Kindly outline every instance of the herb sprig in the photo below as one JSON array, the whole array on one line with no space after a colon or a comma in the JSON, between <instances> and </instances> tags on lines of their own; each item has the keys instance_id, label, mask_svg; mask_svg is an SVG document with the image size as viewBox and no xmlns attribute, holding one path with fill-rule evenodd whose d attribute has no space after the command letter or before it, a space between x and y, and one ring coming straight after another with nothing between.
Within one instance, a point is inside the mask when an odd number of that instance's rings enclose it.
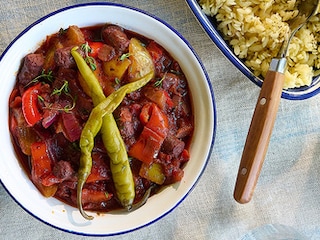
<instances>
[{"instance_id":1,"label":"herb sprig","mask_svg":"<svg viewBox=\"0 0 320 240\"><path fill-rule=\"evenodd\" d=\"M90 54L92 50L87 41L86 43L82 44L80 48L82 48L80 49L84 52L85 56L84 59L86 62L94 72L96 69L97 68L95 59L93 57L89 56L89 52Z\"/></svg>"},{"instance_id":2,"label":"herb sprig","mask_svg":"<svg viewBox=\"0 0 320 240\"><path fill-rule=\"evenodd\" d=\"M41 75L39 75L33 79L28 83L24 86L27 87L34 83L40 82L41 80L45 82L51 82L49 83L53 82L54 76L53 77L53 72L51 70L46 73L45 69L43 69L40 74Z\"/></svg>"},{"instance_id":3,"label":"herb sprig","mask_svg":"<svg viewBox=\"0 0 320 240\"><path fill-rule=\"evenodd\" d=\"M67 113L73 109L75 108L76 102L76 98L74 97L70 94L69 85L68 81L65 80L62 86L58 89L55 88L51 94L51 96L58 95L56 96L61 96L59 95L63 94L71 98L72 102L72 105L66 105L64 108L60 109L54 109L57 110L62 110L66 112Z\"/></svg>"},{"instance_id":4,"label":"herb sprig","mask_svg":"<svg viewBox=\"0 0 320 240\"><path fill-rule=\"evenodd\" d=\"M167 71L162 77L161 79L157 80L154 84L155 87L160 87L161 86L163 81L165 78L167 74Z\"/></svg>"},{"instance_id":5,"label":"herb sprig","mask_svg":"<svg viewBox=\"0 0 320 240\"><path fill-rule=\"evenodd\" d=\"M129 58L130 54L131 53L126 53L122 54L119 58L120 61L122 61L126 59L127 58Z\"/></svg>"}]
</instances>

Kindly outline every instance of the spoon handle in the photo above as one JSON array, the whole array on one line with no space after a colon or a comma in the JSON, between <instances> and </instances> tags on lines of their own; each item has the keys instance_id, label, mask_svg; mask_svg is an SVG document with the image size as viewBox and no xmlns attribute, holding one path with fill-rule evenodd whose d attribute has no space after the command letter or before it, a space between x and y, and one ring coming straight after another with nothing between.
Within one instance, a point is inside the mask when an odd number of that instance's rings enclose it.
<instances>
[{"instance_id":1,"label":"spoon handle","mask_svg":"<svg viewBox=\"0 0 320 240\"><path fill-rule=\"evenodd\" d=\"M240 203L246 203L250 201L252 197L264 160L266 153L279 106L284 80L284 70L272 70L270 68L262 85L258 100L255 109L250 126L244 148L238 172L234 193L234 199Z\"/></svg>"}]
</instances>

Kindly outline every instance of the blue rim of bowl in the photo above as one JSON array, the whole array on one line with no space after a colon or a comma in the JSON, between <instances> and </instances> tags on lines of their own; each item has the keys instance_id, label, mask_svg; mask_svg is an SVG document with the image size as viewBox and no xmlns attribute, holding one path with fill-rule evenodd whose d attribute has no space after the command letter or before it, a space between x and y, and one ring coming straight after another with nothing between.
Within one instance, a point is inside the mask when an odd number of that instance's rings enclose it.
<instances>
[{"instance_id":1,"label":"blue rim of bowl","mask_svg":"<svg viewBox=\"0 0 320 240\"><path fill-rule=\"evenodd\" d=\"M140 226L131 229L108 234L96 234L86 233L65 229L54 225L42 219L31 212L26 208L13 196L0 179L0 183L15 202L23 209L32 216L42 222L56 229L61 230L68 233L76 234L76 235L100 237L121 235L127 233L132 232L150 225L156 222L171 212L179 205L180 205L189 194L194 188L198 182L206 168L211 155L215 139L216 133L216 127L217 121L215 99L213 90L211 82L207 72L204 66L199 57L188 41L175 29L165 21L143 10L133 7L121 4L116 3L104 2L95 2L89 3L78 4L59 9L50 13L39 19L30 25L21 32L8 46L0 56L0 62L7 52L15 42L35 26L52 16L68 10L78 8L90 6L113 6L121 8L125 8L131 10L144 14L156 20L164 25L177 35L188 47L196 58L201 67L203 72L205 75L208 86L210 90L214 116L213 131L210 148L203 168L198 177L189 190L180 200L179 202L164 213L152 221Z\"/></svg>"},{"instance_id":2,"label":"blue rim of bowl","mask_svg":"<svg viewBox=\"0 0 320 240\"><path fill-rule=\"evenodd\" d=\"M252 73L248 67L238 58L234 54L231 48L224 40L217 29L215 27L212 18L208 16L204 13L196 0L186 0L189 7L204 30L207 34L220 50L239 70L255 84L260 87L262 86L263 80ZM302 100L307 99L316 95L320 92L320 76L314 77L310 86L305 86L297 88L287 89L289 90L283 90L281 97L285 99L292 100Z\"/></svg>"}]
</instances>

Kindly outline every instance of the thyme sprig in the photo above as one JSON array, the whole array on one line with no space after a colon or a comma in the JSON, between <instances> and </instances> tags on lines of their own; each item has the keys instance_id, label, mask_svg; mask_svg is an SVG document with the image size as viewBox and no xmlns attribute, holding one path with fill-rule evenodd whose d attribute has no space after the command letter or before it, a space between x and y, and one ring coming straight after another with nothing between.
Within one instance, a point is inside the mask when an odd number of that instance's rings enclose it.
<instances>
[{"instance_id":1,"label":"thyme sprig","mask_svg":"<svg viewBox=\"0 0 320 240\"><path fill-rule=\"evenodd\" d=\"M59 30L59 35L64 35L67 31L69 29L65 29L61 28Z\"/></svg>"},{"instance_id":2,"label":"thyme sprig","mask_svg":"<svg viewBox=\"0 0 320 240\"><path fill-rule=\"evenodd\" d=\"M51 94L51 96L56 95L60 96L62 94L60 93L65 93L66 95L70 95L69 90L69 85L68 81L65 80L63 84L59 89L55 88Z\"/></svg>"},{"instance_id":3,"label":"thyme sprig","mask_svg":"<svg viewBox=\"0 0 320 240\"><path fill-rule=\"evenodd\" d=\"M131 53L126 53L122 54L119 58L120 61L122 61L126 59L127 58L129 58L130 54Z\"/></svg>"},{"instance_id":4,"label":"thyme sprig","mask_svg":"<svg viewBox=\"0 0 320 240\"><path fill-rule=\"evenodd\" d=\"M97 68L95 59L93 57L89 56L89 53L93 52L92 51L91 47L89 45L87 41L86 43L82 44L80 48L82 48L80 49L84 52L85 56L84 59L86 62L90 67L94 72L96 69Z\"/></svg>"},{"instance_id":5,"label":"thyme sprig","mask_svg":"<svg viewBox=\"0 0 320 240\"><path fill-rule=\"evenodd\" d=\"M25 87L27 87L34 83L40 82L41 80L45 82L51 82L49 83L53 82L54 76L53 77L53 72L51 70L46 73L45 69L43 69L40 74L41 75L39 75L31 80L30 82L25 85Z\"/></svg>"},{"instance_id":6,"label":"thyme sprig","mask_svg":"<svg viewBox=\"0 0 320 240\"><path fill-rule=\"evenodd\" d=\"M116 77L114 80L115 82L115 84L119 85L121 83L120 79Z\"/></svg>"},{"instance_id":7,"label":"thyme sprig","mask_svg":"<svg viewBox=\"0 0 320 240\"><path fill-rule=\"evenodd\" d=\"M161 79L157 80L154 84L155 87L160 87L161 86L163 81L165 78L167 74L167 71L162 77Z\"/></svg>"},{"instance_id":8,"label":"thyme sprig","mask_svg":"<svg viewBox=\"0 0 320 240\"><path fill-rule=\"evenodd\" d=\"M56 110L61 110L66 112L67 113L73 109L75 108L76 102L76 98L74 97L70 94L69 85L68 81L65 80L62 86L58 89L55 88L51 94L51 96L58 95L56 96L61 96L59 95L63 94L71 98L72 102L72 105L67 105L63 108L59 109L61 108L54 109ZM53 109L54 108L48 107L51 109Z\"/></svg>"}]
</instances>

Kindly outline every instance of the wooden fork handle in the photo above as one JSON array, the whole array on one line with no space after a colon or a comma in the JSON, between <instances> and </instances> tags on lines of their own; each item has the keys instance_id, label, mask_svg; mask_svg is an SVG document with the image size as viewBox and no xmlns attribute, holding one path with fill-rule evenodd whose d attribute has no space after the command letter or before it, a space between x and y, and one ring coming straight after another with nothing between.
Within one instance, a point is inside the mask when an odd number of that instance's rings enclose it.
<instances>
[{"instance_id":1,"label":"wooden fork handle","mask_svg":"<svg viewBox=\"0 0 320 240\"><path fill-rule=\"evenodd\" d=\"M277 71L269 70L262 85L258 100L255 109L245 144L239 168L234 193L234 199L240 203L248 203L251 199L264 161L272 131L276 117L280 101L284 80L284 73Z\"/></svg>"}]
</instances>

